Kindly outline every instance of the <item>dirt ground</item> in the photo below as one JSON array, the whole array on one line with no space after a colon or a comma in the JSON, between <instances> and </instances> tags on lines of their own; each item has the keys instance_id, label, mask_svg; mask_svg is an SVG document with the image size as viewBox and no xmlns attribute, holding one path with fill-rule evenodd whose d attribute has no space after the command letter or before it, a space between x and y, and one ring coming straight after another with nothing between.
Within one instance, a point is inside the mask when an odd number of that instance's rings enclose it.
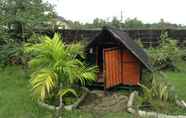
<instances>
[{"instance_id":1,"label":"dirt ground","mask_svg":"<svg viewBox=\"0 0 186 118\"><path fill-rule=\"evenodd\" d=\"M98 90L96 91L91 91L91 93L89 93L89 94L82 103L79 108L81 109L79 110L87 111L87 112L91 111L98 112L119 112L126 111L127 104L128 98L127 96L121 93L111 92L107 93L107 95L105 95L103 91L98 91Z\"/></svg>"}]
</instances>

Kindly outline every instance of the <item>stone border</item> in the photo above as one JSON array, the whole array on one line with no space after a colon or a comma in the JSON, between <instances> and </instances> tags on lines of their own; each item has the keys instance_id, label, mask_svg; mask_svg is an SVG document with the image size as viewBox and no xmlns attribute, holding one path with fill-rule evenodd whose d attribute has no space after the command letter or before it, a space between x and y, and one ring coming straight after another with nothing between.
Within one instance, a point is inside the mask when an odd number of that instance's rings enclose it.
<instances>
[{"instance_id":1,"label":"stone border","mask_svg":"<svg viewBox=\"0 0 186 118\"><path fill-rule=\"evenodd\" d=\"M63 108L66 110L71 110L76 109L85 98L88 94L89 93L90 93L89 89L88 89L84 87L82 87L82 91L83 90L86 92L73 104L64 106ZM38 100L38 105L42 107L52 111L59 110L61 109L61 106L60 105L56 107L57 106L50 105L46 103L39 101Z\"/></svg>"},{"instance_id":2,"label":"stone border","mask_svg":"<svg viewBox=\"0 0 186 118\"><path fill-rule=\"evenodd\" d=\"M186 116L182 115L169 115L156 112L148 112L140 110L138 110L138 111L132 108L135 96L138 94L135 90L134 92L131 93L129 97L129 99L127 105L128 108L127 109L128 112L133 114L137 114L141 117L145 117L146 118L146 117L153 118L151 117L158 118L186 118ZM183 100L181 101L175 100L178 102L177 105L179 102L179 106L183 108L186 108L186 105L184 101Z\"/></svg>"}]
</instances>

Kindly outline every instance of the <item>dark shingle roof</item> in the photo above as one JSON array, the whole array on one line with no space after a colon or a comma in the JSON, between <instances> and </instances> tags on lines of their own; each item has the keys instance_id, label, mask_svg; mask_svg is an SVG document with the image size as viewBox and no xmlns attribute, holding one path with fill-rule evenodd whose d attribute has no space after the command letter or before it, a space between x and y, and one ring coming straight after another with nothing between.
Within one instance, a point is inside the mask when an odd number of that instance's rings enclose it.
<instances>
[{"instance_id":1,"label":"dark shingle roof","mask_svg":"<svg viewBox=\"0 0 186 118\"><path fill-rule=\"evenodd\" d=\"M119 30L116 30L107 28L103 30L107 30L109 32L117 39L127 48L131 51L131 53L139 59L144 65L144 66L150 70L152 70L152 67L150 63L149 62L148 56L147 55L145 51L137 45L135 41L131 39L127 33L123 31Z\"/></svg>"},{"instance_id":2,"label":"dark shingle roof","mask_svg":"<svg viewBox=\"0 0 186 118\"><path fill-rule=\"evenodd\" d=\"M148 70L152 71L152 67L150 63L149 62L148 56L147 55L145 51L137 45L135 41L131 39L127 33L121 30L120 30L109 28L104 27L102 31L102 32L106 32L105 31L110 33L113 37L126 47L137 59L138 57L138 59ZM92 41L89 43L93 42L95 41Z\"/></svg>"}]
</instances>

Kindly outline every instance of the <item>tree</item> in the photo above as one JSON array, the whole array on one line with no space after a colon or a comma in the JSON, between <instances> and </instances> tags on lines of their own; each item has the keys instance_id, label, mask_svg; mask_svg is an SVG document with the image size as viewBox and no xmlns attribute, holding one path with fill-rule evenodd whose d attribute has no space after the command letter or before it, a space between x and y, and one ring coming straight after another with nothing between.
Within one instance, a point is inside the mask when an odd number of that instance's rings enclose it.
<instances>
[{"instance_id":1,"label":"tree","mask_svg":"<svg viewBox=\"0 0 186 118\"><path fill-rule=\"evenodd\" d=\"M11 31L9 30L13 30L14 32L14 36L15 34L17 38L23 38L25 30L31 30L36 27L40 26L46 23L55 15L55 13L52 5L46 2L44 2L41 0L0 0L0 23L1 29Z\"/></svg>"},{"instance_id":2,"label":"tree","mask_svg":"<svg viewBox=\"0 0 186 118\"><path fill-rule=\"evenodd\" d=\"M105 20L97 18L96 17L93 21L93 27L97 28L101 28L107 24Z\"/></svg>"},{"instance_id":3,"label":"tree","mask_svg":"<svg viewBox=\"0 0 186 118\"><path fill-rule=\"evenodd\" d=\"M128 18L125 22L125 28L143 28L144 26L143 22L139 20L136 18L132 19Z\"/></svg>"},{"instance_id":4,"label":"tree","mask_svg":"<svg viewBox=\"0 0 186 118\"><path fill-rule=\"evenodd\" d=\"M113 27L117 28L121 28L123 23L119 20L118 21L117 17L113 17L112 22L111 23Z\"/></svg>"},{"instance_id":5,"label":"tree","mask_svg":"<svg viewBox=\"0 0 186 118\"><path fill-rule=\"evenodd\" d=\"M16 63L21 61L25 59L20 59L23 57L21 49L25 39L33 32L33 29L44 27L49 24L49 22L55 15L55 13L52 5L48 3L41 0L0 0L0 61L0 65L4 65L11 64L11 62L16 62Z\"/></svg>"},{"instance_id":6,"label":"tree","mask_svg":"<svg viewBox=\"0 0 186 118\"><path fill-rule=\"evenodd\" d=\"M83 85L88 82L95 80L96 76L96 66L90 66L86 65L83 61L80 61L80 57L83 58L83 48L81 44L80 43L65 45L62 41L59 34L55 34L53 38L52 39L47 36L45 36L41 37L41 41L39 44L29 45L26 49L27 52L33 54L34 56L29 63L30 65L34 70L34 71L31 76L31 83L33 92L33 96L38 100L41 101L50 100L50 98L55 98L51 100L58 100L62 102L61 100L64 95L68 92L70 92L76 95L76 93L73 87L74 84L79 82Z\"/></svg>"}]
</instances>

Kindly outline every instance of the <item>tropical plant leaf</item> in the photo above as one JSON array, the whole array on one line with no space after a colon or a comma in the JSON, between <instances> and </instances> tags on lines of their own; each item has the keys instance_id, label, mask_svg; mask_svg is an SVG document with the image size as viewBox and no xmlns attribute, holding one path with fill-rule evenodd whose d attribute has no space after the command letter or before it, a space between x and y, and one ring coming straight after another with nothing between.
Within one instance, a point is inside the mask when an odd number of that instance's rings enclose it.
<instances>
[{"instance_id":1,"label":"tropical plant leaf","mask_svg":"<svg viewBox=\"0 0 186 118\"><path fill-rule=\"evenodd\" d=\"M78 96L75 90L71 88L64 88L60 90L58 94L58 95L63 96L69 93L73 94L74 96L78 97Z\"/></svg>"},{"instance_id":2,"label":"tropical plant leaf","mask_svg":"<svg viewBox=\"0 0 186 118\"><path fill-rule=\"evenodd\" d=\"M35 97L36 94L36 98L37 97L41 100L43 100L49 95L52 90L56 85L57 83L58 77L56 73L48 69L43 69L38 72L33 73L31 77L32 79L30 81L32 86L32 90Z\"/></svg>"},{"instance_id":3,"label":"tropical plant leaf","mask_svg":"<svg viewBox=\"0 0 186 118\"><path fill-rule=\"evenodd\" d=\"M32 53L34 56L30 61L29 63L31 66L35 71L32 76L31 82L33 90L33 93L41 99L43 100L49 96L52 91L55 94L59 93L61 95L66 94L66 92L69 92L76 93L70 89L64 89L70 87L75 84L80 82L83 85L90 83L95 80L96 76L97 68L96 66L88 66L84 63L86 62L81 61L78 57L83 55L84 51L82 45L79 43L74 44L74 43L68 45L64 43L59 34L56 33L52 39L50 37L46 36L42 36L40 42L36 44L32 45L28 45L28 52ZM62 84L62 88L58 86ZM55 88L55 93L53 89L53 88Z\"/></svg>"}]
</instances>

